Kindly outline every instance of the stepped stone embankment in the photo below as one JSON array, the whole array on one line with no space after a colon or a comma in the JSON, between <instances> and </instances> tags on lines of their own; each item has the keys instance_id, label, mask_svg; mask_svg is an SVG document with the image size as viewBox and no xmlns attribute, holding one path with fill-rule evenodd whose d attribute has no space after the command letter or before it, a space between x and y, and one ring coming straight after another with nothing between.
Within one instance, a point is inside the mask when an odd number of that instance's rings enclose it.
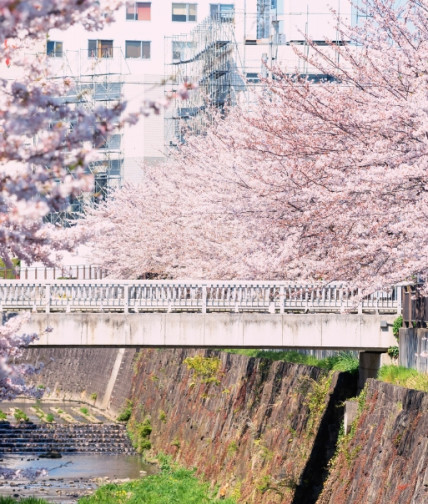
<instances>
[{"instance_id":1,"label":"stepped stone embankment","mask_svg":"<svg viewBox=\"0 0 428 504\"><path fill-rule=\"evenodd\" d=\"M118 411L129 397L135 406L131 424L135 426L149 416L152 427L150 441L155 450L169 453L182 464L194 467L210 481L220 484L220 494L235 496L241 503L268 504L425 504L428 500L428 395L370 380L363 409L347 445L341 448L335 463L327 469L329 461L333 460L345 398L356 394L354 381L344 374L335 374L328 380L321 370L306 366L261 360L223 353L177 349L143 349L138 354L126 349L111 394L110 407ZM117 349L91 349L91 358L85 355L88 349L29 349L26 361L49 363L36 380L52 388L52 394L79 395L79 389L98 393L99 397L105 394L118 353ZM197 354L207 357L219 356L221 363L218 380L207 384L185 365L185 359ZM91 361L102 350L101 361ZM106 363L103 382L102 360Z\"/></svg>"},{"instance_id":2,"label":"stepped stone embankment","mask_svg":"<svg viewBox=\"0 0 428 504\"><path fill-rule=\"evenodd\" d=\"M78 425L21 423L14 426L8 422L0 422L0 454L19 453L29 453L38 454L51 451L56 451L62 453L106 453L110 454L135 453L130 442L124 424L82 424Z\"/></svg>"}]
</instances>

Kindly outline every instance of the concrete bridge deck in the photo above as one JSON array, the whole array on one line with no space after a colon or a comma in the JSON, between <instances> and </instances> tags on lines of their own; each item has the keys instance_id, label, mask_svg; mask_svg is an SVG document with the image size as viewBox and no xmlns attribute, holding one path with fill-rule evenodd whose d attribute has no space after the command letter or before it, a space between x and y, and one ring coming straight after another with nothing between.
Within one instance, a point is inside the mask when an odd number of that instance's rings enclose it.
<instances>
[{"instance_id":1,"label":"concrete bridge deck","mask_svg":"<svg viewBox=\"0 0 428 504\"><path fill-rule=\"evenodd\" d=\"M392 332L392 322L401 309L400 288L375 293L362 299L358 298L358 292L343 284L307 285L290 282L246 281L182 281L49 280L45 281L2 280L0 284L0 309L5 312L25 310L33 312L33 316L25 329L42 334L36 345L43 346L97 346L214 347L350 349L384 351L395 342ZM52 332L43 334L46 327L52 327Z\"/></svg>"},{"instance_id":2,"label":"concrete bridge deck","mask_svg":"<svg viewBox=\"0 0 428 504\"><path fill-rule=\"evenodd\" d=\"M34 313L24 329L29 332L36 332L43 335L32 346L78 347L82 346L145 347L202 347L225 348L299 348L349 350L385 352L389 346L395 345L396 341L392 333L392 325L395 315L370 315L322 313L314 314L225 313L162 313L48 313ZM53 331L42 334L46 327L50 327Z\"/></svg>"},{"instance_id":3,"label":"concrete bridge deck","mask_svg":"<svg viewBox=\"0 0 428 504\"><path fill-rule=\"evenodd\" d=\"M4 312L31 311L33 316L22 330L42 335L32 346L77 347L180 347L312 349L360 350L360 387L367 377L375 377L380 364L380 354L397 343L392 332L392 322L401 311L401 288L397 287L362 298L357 291L339 283L326 285L306 285L290 282L161 281L63 280L37 281L5 280L0 282L0 310ZM44 332L48 326L52 332Z\"/></svg>"}]
</instances>

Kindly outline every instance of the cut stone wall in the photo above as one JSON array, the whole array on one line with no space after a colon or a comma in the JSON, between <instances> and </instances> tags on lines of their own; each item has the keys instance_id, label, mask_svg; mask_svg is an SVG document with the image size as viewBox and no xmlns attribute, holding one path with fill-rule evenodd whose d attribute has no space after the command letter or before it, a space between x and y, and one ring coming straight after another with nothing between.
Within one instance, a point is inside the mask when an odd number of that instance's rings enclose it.
<instances>
[{"instance_id":1,"label":"cut stone wall","mask_svg":"<svg viewBox=\"0 0 428 504\"><path fill-rule=\"evenodd\" d=\"M342 445L319 500L319 504L424 504L428 502L428 394L395 386L369 379L367 383L366 399L354 432L347 443Z\"/></svg>"},{"instance_id":2,"label":"cut stone wall","mask_svg":"<svg viewBox=\"0 0 428 504\"><path fill-rule=\"evenodd\" d=\"M97 404L101 404L114 375L107 407L116 414L130 398L134 408L131 421L134 425L148 417L153 427L150 440L155 451L168 453L183 465L193 467L209 481L220 485L220 495L234 495L239 502L251 504L413 504L428 503L428 394L369 380L363 410L345 447L341 447L334 465L328 466L334 455L345 399L355 394L357 381L344 374L334 374L328 383L321 369L282 362L274 362L206 350L172 349L144 349L138 352L128 349L32 349L26 350L26 362L45 362L45 369L36 378L37 382L49 387L51 396L61 398L90 399L90 394L97 393ZM185 359L197 355L221 359L221 365L217 380L207 383L186 366Z\"/></svg>"}]
</instances>

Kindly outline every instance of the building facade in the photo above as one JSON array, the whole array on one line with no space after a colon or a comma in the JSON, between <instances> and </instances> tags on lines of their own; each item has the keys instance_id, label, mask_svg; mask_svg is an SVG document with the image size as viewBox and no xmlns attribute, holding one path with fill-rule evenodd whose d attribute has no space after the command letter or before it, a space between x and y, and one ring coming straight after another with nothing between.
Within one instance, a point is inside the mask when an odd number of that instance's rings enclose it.
<instances>
[{"instance_id":1,"label":"building facade","mask_svg":"<svg viewBox=\"0 0 428 504\"><path fill-rule=\"evenodd\" d=\"M87 32L81 27L73 27L65 31L53 30L48 34L45 51L57 76L73 76L76 82L75 96L68 99L83 100L89 107L101 102L105 104L126 100L130 112L137 109L145 99L162 98L165 92L173 91L184 80L195 82L202 91L188 102L176 103L164 112L144 118L135 126L126 128L99 145L100 159L91 168L95 176L97 190L101 191L121 184L125 181L139 182L143 174L142 164L161 162L170 148L181 141L183 121L189 125L189 118L195 123L209 101L217 107L232 103L236 94L250 86L259 84L260 76L267 75L269 65L279 65L291 72L310 74L313 70L294 53L292 45L303 45L306 35L321 44L327 39L338 40L329 3L345 21L352 22L351 0L225 0L217 2L206 0L179 2L168 0L153 0L148 2L129 2L116 13L116 21L98 32Z\"/></svg>"}]
</instances>

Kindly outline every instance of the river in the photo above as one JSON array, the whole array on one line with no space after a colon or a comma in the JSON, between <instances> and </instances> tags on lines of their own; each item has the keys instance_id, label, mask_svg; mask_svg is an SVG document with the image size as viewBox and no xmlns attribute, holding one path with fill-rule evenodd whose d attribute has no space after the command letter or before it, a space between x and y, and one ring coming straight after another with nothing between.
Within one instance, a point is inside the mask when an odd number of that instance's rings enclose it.
<instances>
[{"instance_id":1,"label":"river","mask_svg":"<svg viewBox=\"0 0 428 504\"><path fill-rule=\"evenodd\" d=\"M0 495L5 496L25 497L30 496L42 497L52 503L76 503L79 497L92 493L97 487L108 482L121 482L130 479L135 479L156 471L155 466L141 462L141 456L135 455L76 454L70 455L65 455L60 459L40 459L34 456L12 454L2 456L0 460L1 466L12 469L46 469L48 474L33 481L26 479L19 479L12 481L0 481Z\"/></svg>"},{"instance_id":2,"label":"river","mask_svg":"<svg viewBox=\"0 0 428 504\"><path fill-rule=\"evenodd\" d=\"M34 482L24 478L11 481L0 479L0 496L7 496L23 497L32 496L44 498L49 502L60 504L64 503L71 504L76 503L81 496L92 493L99 486L108 482L119 482L137 478L156 471L155 466L142 462L140 455L132 454L80 453L63 453L60 459L39 458L36 454L30 453L13 454L0 452L0 467L16 470L46 470L48 475L39 477ZM13 408L18 408L25 412L33 423L42 423L36 414L34 408L45 413L55 411L55 421L62 425L67 422L58 416L56 412L58 408L71 416L82 425L91 423L79 410L85 406L100 423L107 422L111 423L112 419L104 416L103 412L82 403L70 402L60 402L25 400L21 399L16 401L1 403L1 410L7 414L7 420L14 424Z\"/></svg>"}]
</instances>

